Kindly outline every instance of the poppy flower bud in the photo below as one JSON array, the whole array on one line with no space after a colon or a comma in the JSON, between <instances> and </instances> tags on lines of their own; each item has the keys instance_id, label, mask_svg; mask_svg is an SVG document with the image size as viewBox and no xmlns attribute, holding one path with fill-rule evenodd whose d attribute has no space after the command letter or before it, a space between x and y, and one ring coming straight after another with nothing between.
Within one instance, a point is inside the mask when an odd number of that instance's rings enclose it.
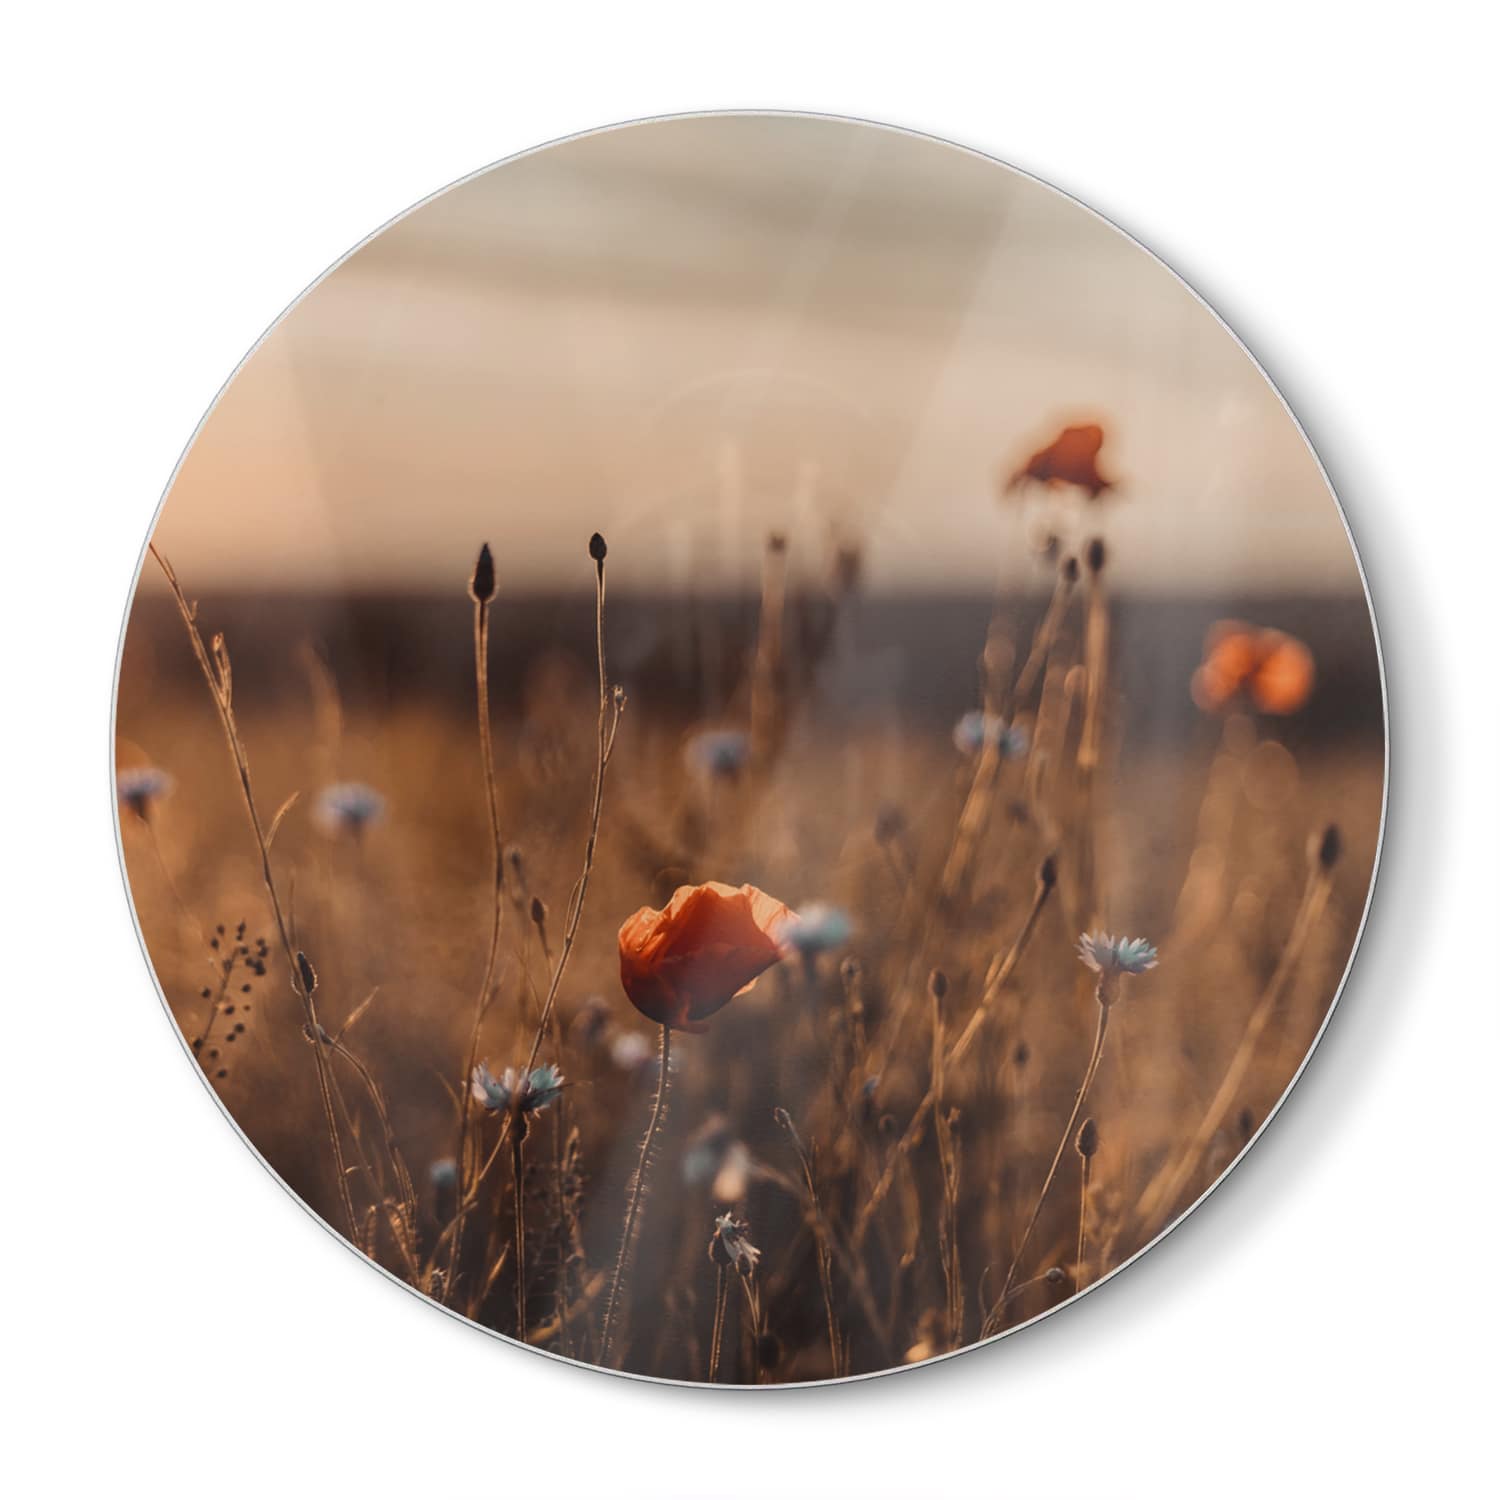
<instances>
[{"instance_id":1,"label":"poppy flower bud","mask_svg":"<svg viewBox=\"0 0 1500 1500\"><path fill-rule=\"evenodd\" d=\"M1088 568L1092 574L1097 575L1101 572L1105 565L1107 553L1103 539L1095 537L1088 542L1085 555Z\"/></svg>"},{"instance_id":2,"label":"poppy flower bud","mask_svg":"<svg viewBox=\"0 0 1500 1500\"><path fill-rule=\"evenodd\" d=\"M588 545L589 556L597 564L602 566L607 555L607 545L601 533L596 532L591 535Z\"/></svg>"},{"instance_id":3,"label":"poppy flower bud","mask_svg":"<svg viewBox=\"0 0 1500 1500\"><path fill-rule=\"evenodd\" d=\"M487 542L481 546L472 574L469 589L471 597L478 603L487 603L495 594L495 575L492 554Z\"/></svg>"},{"instance_id":4,"label":"poppy flower bud","mask_svg":"<svg viewBox=\"0 0 1500 1500\"><path fill-rule=\"evenodd\" d=\"M1097 1125L1094 1117L1090 1117L1083 1122L1078 1132L1075 1143L1078 1154L1087 1161L1096 1154L1099 1142Z\"/></svg>"}]
</instances>

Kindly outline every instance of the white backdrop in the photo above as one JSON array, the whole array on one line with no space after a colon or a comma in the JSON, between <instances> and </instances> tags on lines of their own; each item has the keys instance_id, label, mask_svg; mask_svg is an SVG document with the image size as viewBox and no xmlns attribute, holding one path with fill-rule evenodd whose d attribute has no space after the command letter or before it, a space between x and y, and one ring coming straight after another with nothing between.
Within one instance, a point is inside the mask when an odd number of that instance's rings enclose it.
<instances>
[{"instance_id":1,"label":"white backdrop","mask_svg":"<svg viewBox=\"0 0 1500 1500\"><path fill-rule=\"evenodd\" d=\"M135 1480L155 1493L594 1496L1201 1495L1479 1493L1494 1460L1481 1438L1492 1417L1496 957L1494 275L1489 58L1478 7L1438 2L1396 17L1365 6L1136 4L1039 7L780 5L481 6L265 4L34 7L10 22L1 101L12 225L4 240L5 710L4 1088L6 1361L12 1376L4 1463L16 1494L72 1493ZM185 1060L138 953L115 862L107 717L117 635L138 550L168 473L214 391L264 327L315 274L393 212L483 163L563 133L647 113L729 106L806 107L889 120L986 149L1056 183L1117 220L1184 274L1247 340L1305 422L1347 507L1377 604L1393 698L1394 794L1380 889L1360 961L1324 1044L1286 1109L1232 1180L1160 1249L1086 1302L1001 1345L910 1375L797 1394L674 1391L563 1368L466 1331L366 1269L296 1206L240 1144Z\"/></svg>"}]
</instances>

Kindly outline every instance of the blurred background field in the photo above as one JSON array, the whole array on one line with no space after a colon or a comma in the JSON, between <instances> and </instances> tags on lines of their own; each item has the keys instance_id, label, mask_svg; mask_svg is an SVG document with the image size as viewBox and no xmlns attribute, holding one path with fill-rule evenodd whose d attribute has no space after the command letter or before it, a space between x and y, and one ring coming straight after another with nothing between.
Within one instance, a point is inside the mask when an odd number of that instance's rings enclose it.
<instances>
[{"instance_id":1,"label":"blurred background field","mask_svg":"<svg viewBox=\"0 0 1500 1500\"><path fill-rule=\"evenodd\" d=\"M858 961L866 1025L873 1032L913 983L901 914L911 891L928 901L975 768L953 739L955 721L973 706L992 606L982 597L869 601L809 587L787 601L786 731L773 765L729 777L706 774L689 760L690 735L708 725L747 723L758 602L612 599L607 625L610 677L630 695L606 789L596 873L545 1058L560 1063L570 1085L563 1110L539 1117L532 1151L534 1340L586 1358L654 1083L655 1031L620 991L615 933L625 916L692 880L750 881L795 906L831 902L852 917L850 940L809 966L785 963L676 1049L668 1121L653 1164L630 1286L627 1368L703 1379L716 1285L707 1247L716 1214L734 1207L761 1249L766 1349L727 1352L720 1379L816 1379L834 1372L807 1208L777 1180L800 1169L774 1110L786 1109L813 1153L826 1211L847 1229L929 1083L925 1020L848 1104L848 958ZM1278 723L1204 717L1187 688L1217 602L1128 600L1115 605L1109 769L1097 818L1099 910L1108 928L1147 935L1162 948L1161 966L1131 983L1091 1105L1102 1139L1092 1176L1091 1240L1113 1260L1075 1267L1079 1193L1072 1161L1040 1222L1027 1274L1062 1269L1014 1298L1006 1324L1063 1300L1162 1226L1132 1223L1132 1205L1170 1151L1197 1123L1280 956L1303 890L1309 837L1335 821L1346 843L1330 901L1231 1114L1193 1178L1189 1201L1234 1158L1285 1088L1321 1023L1350 950L1373 866L1383 779L1378 676L1362 600L1234 600L1297 630L1316 652L1326 689L1301 716ZM349 1039L380 1079L421 1200L420 1237L430 1248L448 1212L428 1172L455 1151L455 1104L489 918L489 841L473 716L469 612L461 571L447 599L201 599L204 627L226 629L256 793L268 811L299 794L274 841L274 861L332 1028L374 993ZM936 1142L926 1134L862 1250L880 1311L873 1321L844 1277L835 1290L847 1369L876 1369L977 1337L1077 1089L1093 1023L1065 852L1060 887L976 1051L946 1087L962 1161L955 1225L965 1300L955 1339L945 1329ZM268 909L228 757L178 619L148 579L127 636L119 705L120 761L161 765L177 783L146 825L127 815L122 829L133 894L158 976L186 1037L202 1035L218 992L198 930L268 934ZM512 850L500 986L479 1050L495 1069L524 1060L539 999L586 834L596 712L590 593L507 600L502 577L492 667L501 822ZM237 974L201 1057L212 1084L274 1168L312 1205L338 1219L299 1008L273 941L266 975ZM973 1010L988 966L1024 922L1042 857L1057 850L1025 794L1025 762L1004 765L960 921L933 921L930 963L948 976L949 1037ZM321 787L365 782L387 799L382 817L359 837L328 837L312 816ZM506 1194L495 1186L465 1266L471 1296L508 1236ZM578 1130L579 1242L565 1243L556 1213L564 1138ZM1023 653L1044 603L1040 586L996 617ZM513 1333L513 1297L503 1270L474 1315ZM574 1326L560 1333L554 1306L567 1258ZM1076 608L1058 641L1061 661L1080 648Z\"/></svg>"}]
</instances>

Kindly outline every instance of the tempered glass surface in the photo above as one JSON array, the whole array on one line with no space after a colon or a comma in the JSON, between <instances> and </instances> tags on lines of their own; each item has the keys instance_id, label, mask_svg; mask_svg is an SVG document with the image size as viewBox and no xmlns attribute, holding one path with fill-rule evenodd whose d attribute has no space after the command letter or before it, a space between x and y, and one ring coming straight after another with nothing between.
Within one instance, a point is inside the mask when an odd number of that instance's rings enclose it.
<instances>
[{"instance_id":1,"label":"tempered glass surface","mask_svg":"<svg viewBox=\"0 0 1500 1500\"><path fill-rule=\"evenodd\" d=\"M1054 1309L1123 1264L1185 1212L1246 1148L1300 1069L1340 988L1366 906L1382 820L1385 747L1380 663L1361 576L1338 506L1302 433L1254 361L1201 301L1147 251L1078 204L1004 165L932 139L833 118L727 115L653 121L565 141L473 176L388 225L309 290L259 343L201 426L163 502L127 621L116 707L120 833L131 895L157 980L208 1087L289 1189L390 1274L486 1328L584 1363L674 1380L767 1385L866 1374L948 1354Z\"/></svg>"}]
</instances>

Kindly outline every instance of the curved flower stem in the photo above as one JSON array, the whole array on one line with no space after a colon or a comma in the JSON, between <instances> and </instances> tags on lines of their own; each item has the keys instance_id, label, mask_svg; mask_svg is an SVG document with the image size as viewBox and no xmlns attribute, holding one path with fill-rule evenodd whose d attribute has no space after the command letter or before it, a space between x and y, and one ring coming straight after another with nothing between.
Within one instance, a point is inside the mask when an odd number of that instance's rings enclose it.
<instances>
[{"instance_id":1,"label":"curved flower stem","mask_svg":"<svg viewBox=\"0 0 1500 1500\"><path fill-rule=\"evenodd\" d=\"M597 727L597 753L583 866L569 897L565 915L563 940L542 1007L527 1061L527 1071L534 1067L549 1026L562 980L578 934L597 849L602 812L605 776L613 751L624 701L623 693L611 694L606 670L604 624L606 588L604 560L601 556L596 562L596 607L595 614L599 701Z\"/></svg>"},{"instance_id":2,"label":"curved flower stem","mask_svg":"<svg viewBox=\"0 0 1500 1500\"><path fill-rule=\"evenodd\" d=\"M512 1161L515 1208L515 1230L517 1338L522 1343L527 1342L525 1228L524 1195L524 1134L520 1128L512 1127Z\"/></svg>"},{"instance_id":3,"label":"curved flower stem","mask_svg":"<svg viewBox=\"0 0 1500 1500\"><path fill-rule=\"evenodd\" d=\"M651 1151L664 1114L669 1074L670 1048L670 1027L662 1025L659 1063L659 1075L653 1111L642 1145L633 1181L616 1264L607 1304L601 1339L600 1363L607 1367L609 1363L612 1337L620 1289L629 1258L638 1218L643 1189L649 1166Z\"/></svg>"},{"instance_id":4,"label":"curved flower stem","mask_svg":"<svg viewBox=\"0 0 1500 1500\"><path fill-rule=\"evenodd\" d=\"M1015 1276L1035 1228L1064 1154L1074 1135L1086 1098L1095 1078L1103 1052L1110 1007L1103 995L1104 984L1101 980L1098 1024L1090 1058L1071 1113L1063 1131L1056 1151L1002 1287L998 1305L1002 1309L1013 1286Z\"/></svg>"}]
</instances>

